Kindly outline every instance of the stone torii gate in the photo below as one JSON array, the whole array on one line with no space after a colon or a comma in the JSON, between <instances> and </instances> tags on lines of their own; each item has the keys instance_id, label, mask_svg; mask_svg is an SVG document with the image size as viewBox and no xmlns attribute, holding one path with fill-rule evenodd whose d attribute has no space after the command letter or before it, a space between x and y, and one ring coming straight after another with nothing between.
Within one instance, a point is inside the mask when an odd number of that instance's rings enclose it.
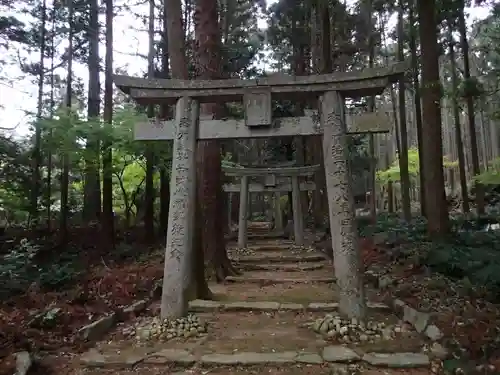
<instances>
[{"instance_id":1,"label":"stone torii gate","mask_svg":"<svg viewBox=\"0 0 500 375\"><path fill-rule=\"evenodd\" d=\"M324 160L335 271L340 292L339 310L351 317L364 317L365 308L361 267L357 241L353 195L350 187L351 177L347 160L347 131L359 132L357 128L347 129L344 112L344 98L361 97L381 94L388 85L397 81L410 66L405 63L398 63L387 67L366 69L359 71L295 77L281 75L249 80L230 79L224 80L191 80L148 79L118 75L113 76L116 86L140 104L176 104L175 121L155 120L135 125L135 136L136 140L173 140L173 154L171 177L171 192L162 298L162 318L183 316L187 309L188 288L191 276L191 271L196 191L196 140L322 135ZM272 99L308 100L318 98L318 114L311 116L272 119ZM245 113L245 120L230 120L200 119L200 103L243 102ZM367 131L380 132L375 123L373 128Z\"/></svg>"},{"instance_id":2,"label":"stone torii gate","mask_svg":"<svg viewBox=\"0 0 500 375\"><path fill-rule=\"evenodd\" d=\"M253 163L247 164L240 164L241 167L246 168L276 168L293 167L297 166L297 162L294 160L290 161L285 161L274 163L266 163L265 165ZM279 231L283 230L283 226L282 217L281 207L279 203L279 200L281 196L281 192L275 192L272 199L275 212L274 213L275 225L275 229ZM252 193L253 187L251 183L249 187L249 192ZM281 183L282 181L277 180Z\"/></svg>"},{"instance_id":3,"label":"stone torii gate","mask_svg":"<svg viewBox=\"0 0 500 375\"><path fill-rule=\"evenodd\" d=\"M300 200L300 191L306 191L315 189L315 184L311 182L300 182L301 177L310 177L319 169L319 165L312 165L314 166L264 168L260 167L252 168L222 167L223 171L227 176L240 178L240 184L227 184L223 187L225 191L240 191L240 200L238 230L238 247L243 248L247 247L247 223L248 197L250 192L292 192L292 202L295 242L299 246L303 246L303 235L304 229L302 208ZM254 183L250 184L249 177L260 177L264 176L265 180L263 184ZM290 177L291 182L276 181L287 177Z\"/></svg>"}]
</instances>

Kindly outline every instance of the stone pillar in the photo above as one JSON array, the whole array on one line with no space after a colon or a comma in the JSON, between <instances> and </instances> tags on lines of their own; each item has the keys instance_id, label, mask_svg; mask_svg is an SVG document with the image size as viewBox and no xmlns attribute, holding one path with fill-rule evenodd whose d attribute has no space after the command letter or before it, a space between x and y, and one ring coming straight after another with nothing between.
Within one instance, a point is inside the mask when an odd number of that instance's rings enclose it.
<instances>
[{"instance_id":1,"label":"stone pillar","mask_svg":"<svg viewBox=\"0 0 500 375\"><path fill-rule=\"evenodd\" d=\"M187 314L188 303L187 292L190 282L192 271L193 245L196 192L196 144L197 128L199 120L199 103L188 97L178 99L175 115L175 135L173 145L169 213L165 255L163 286L162 292L161 313L161 318L177 318Z\"/></svg>"},{"instance_id":2,"label":"stone pillar","mask_svg":"<svg viewBox=\"0 0 500 375\"><path fill-rule=\"evenodd\" d=\"M302 205L300 193L299 176L295 175L291 176L292 190L292 204L293 216L294 230L295 244L298 246L302 246L304 242L303 237L304 232L302 210Z\"/></svg>"},{"instance_id":3,"label":"stone pillar","mask_svg":"<svg viewBox=\"0 0 500 375\"><path fill-rule=\"evenodd\" d=\"M277 192L273 196L274 214L275 226L275 230L279 232L283 231L283 217L281 207L281 194Z\"/></svg>"},{"instance_id":4,"label":"stone pillar","mask_svg":"<svg viewBox=\"0 0 500 375\"><path fill-rule=\"evenodd\" d=\"M243 248L247 247L247 217L248 213L249 189L249 176L242 176L240 186L240 202L239 211L238 234L238 247Z\"/></svg>"},{"instance_id":5,"label":"stone pillar","mask_svg":"<svg viewBox=\"0 0 500 375\"><path fill-rule=\"evenodd\" d=\"M343 97L337 92L327 92L321 97L320 114L320 121L324 130L323 139L323 150L327 192L328 196L330 227L331 232L335 274L339 288L339 311L351 318L365 319L366 313L366 307L363 280L363 273L358 241L352 187L352 177L349 169L347 140Z\"/></svg>"}]
</instances>

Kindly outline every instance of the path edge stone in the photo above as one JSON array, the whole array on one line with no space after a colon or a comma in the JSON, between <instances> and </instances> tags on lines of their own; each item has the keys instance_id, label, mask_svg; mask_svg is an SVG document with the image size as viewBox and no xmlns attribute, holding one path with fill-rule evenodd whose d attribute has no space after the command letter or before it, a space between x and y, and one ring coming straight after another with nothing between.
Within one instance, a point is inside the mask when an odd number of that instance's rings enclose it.
<instances>
[{"instance_id":1,"label":"path edge stone","mask_svg":"<svg viewBox=\"0 0 500 375\"><path fill-rule=\"evenodd\" d=\"M113 328L119 323L128 319L131 314L138 315L144 311L154 299L150 297L138 300L130 305L117 309L116 311L104 316L102 316L90 323L78 329L77 333L84 341L97 341L101 339Z\"/></svg>"},{"instance_id":2,"label":"path edge stone","mask_svg":"<svg viewBox=\"0 0 500 375\"><path fill-rule=\"evenodd\" d=\"M317 352L288 351L278 352L263 352L207 353L196 355L189 350L181 349L164 349L157 352L148 352L139 353L134 358L118 362L115 356L99 352L94 348L83 354L80 362L90 368L100 368L133 367L139 363L154 365L162 365L187 366L198 365L205 368L221 366L257 366L295 364L330 364L335 363L340 364L362 362L375 366L398 368L419 368L428 367L430 360L429 355L422 353L383 353L373 352L359 354L349 348L340 345L324 347L321 354ZM92 355L96 358L92 361Z\"/></svg>"},{"instance_id":3,"label":"path edge stone","mask_svg":"<svg viewBox=\"0 0 500 375\"><path fill-rule=\"evenodd\" d=\"M431 344L438 344L443 348L447 349L444 340L444 334L436 324L436 320L435 317L437 313L435 311L427 312L419 311L401 299L398 298L392 299L385 301L396 316L403 321L411 325L411 327L431 342ZM369 285L377 289L381 290L391 284L387 282L388 276L386 275L377 275L376 273L368 271L369 272L365 272L365 279ZM441 353L442 358L448 356Z\"/></svg>"}]
</instances>

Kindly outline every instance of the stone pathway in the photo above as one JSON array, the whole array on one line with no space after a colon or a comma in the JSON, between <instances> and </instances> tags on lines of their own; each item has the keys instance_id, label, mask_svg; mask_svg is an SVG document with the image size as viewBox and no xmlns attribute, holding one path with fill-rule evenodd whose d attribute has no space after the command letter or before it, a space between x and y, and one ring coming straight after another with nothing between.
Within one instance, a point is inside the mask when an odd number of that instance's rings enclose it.
<instances>
[{"instance_id":1,"label":"stone pathway","mask_svg":"<svg viewBox=\"0 0 500 375\"><path fill-rule=\"evenodd\" d=\"M252 255L239 255L237 251L229 251L235 265L243 269L243 275L227 279L225 284L210 285L216 297L215 301L196 300L190 302L189 308L207 327L207 333L176 337L167 341L157 339L139 340L136 336L137 326L151 320L158 306L150 306L143 316L131 322L117 326L108 337L80 357L80 364L88 368L110 369L151 368L163 368L172 371L187 371L196 374L204 368L211 368L210 372L216 374L248 374L252 373L299 374L351 374L355 370L364 374L403 374L399 372L377 372L376 368L423 368L428 373L432 359L423 349L426 340L391 314L388 306L380 303L369 303L370 319L381 323L386 327L399 327L395 337L379 337L368 328L367 333L378 339L362 342L350 341L348 332L358 323L351 322L320 335L311 328L313 323L325 319L325 314L335 315L338 309L336 290L331 263L321 255L306 249L299 249L267 240L261 242L262 250L257 246L250 246Z\"/></svg>"}]
</instances>

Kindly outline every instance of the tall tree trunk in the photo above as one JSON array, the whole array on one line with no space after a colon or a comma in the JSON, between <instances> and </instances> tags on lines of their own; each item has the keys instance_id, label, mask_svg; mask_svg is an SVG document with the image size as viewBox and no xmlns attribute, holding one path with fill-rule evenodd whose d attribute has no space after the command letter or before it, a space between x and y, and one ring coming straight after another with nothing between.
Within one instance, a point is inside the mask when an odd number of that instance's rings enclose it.
<instances>
[{"instance_id":1,"label":"tall tree trunk","mask_svg":"<svg viewBox=\"0 0 500 375\"><path fill-rule=\"evenodd\" d=\"M438 60L439 54L437 36L437 29L435 9L436 5L436 0L418 0L418 13L421 48L422 70L422 86L423 134L425 134L422 157L425 165L424 186L426 193L428 228L429 234L433 236L442 236L447 234L449 230L449 220L444 185L443 162L440 100L441 102L441 91L439 75L439 64Z\"/></svg>"},{"instance_id":2,"label":"tall tree trunk","mask_svg":"<svg viewBox=\"0 0 500 375\"><path fill-rule=\"evenodd\" d=\"M214 269L218 281L222 281L227 275L233 275L237 272L232 266L227 256L225 244L223 220L217 219L225 216L225 205L221 182L221 155L218 141L199 141L198 146L199 163L198 167L198 199L200 199L201 212L196 218L202 221L203 232L201 236L202 244L208 261ZM195 17L195 56L197 77L201 79L216 79L221 77L220 31L218 21L217 0L198 0L196 4ZM219 105L212 105L208 104L201 107L201 115L218 117L222 115L223 108Z\"/></svg>"},{"instance_id":3,"label":"tall tree trunk","mask_svg":"<svg viewBox=\"0 0 500 375\"><path fill-rule=\"evenodd\" d=\"M296 17L298 18L292 21L292 29L293 59L293 68L292 66L293 75L298 76L306 75L306 66L305 62L306 58L305 47L303 44L302 35L297 36L297 32L294 26L304 24L304 20L303 17ZM305 164L304 139L302 136L293 137L292 143L295 150L295 160L297 165L301 166ZM300 193L300 199L302 215L306 215L308 208L308 193L305 191ZM295 104L295 116L303 116L303 104ZM294 12L293 17L298 16ZM294 218L294 220L300 220L295 218Z\"/></svg>"},{"instance_id":4,"label":"tall tree trunk","mask_svg":"<svg viewBox=\"0 0 500 375\"><path fill-rule=\"evenodd\" d=\"M473 175L476 176L481 173L479 161L479 157L477 141L474 106L474 98L471 92L466 92L467 117L468 119L470 143L472 168ZM464 0L461 0L459 14L459 30L461 38L461 45L463 53L464 67L464 78L466 82L470 82L471 78L470 72L469 53L469 46L467 38L467 32L465 18L465 4ZM478 214L484 214L485 210L484 189L482 185L478 183L474 184L476 206Z\"/></svg>"},{"instance_id":5,"label":"tall tree trunk","mask_svg":"<svg viewBox=\"0 0 500 375\"><path fill-rule=\"evenodd\" d=\"M100 168L100 142L98 138L98 130L93 128L87 140L85 156L84 200L83 211L83 216L86 221L96 220L100 217L101 207ZM89 49L88 66L89 77L88 102L88 119L98 120L100 116L100 77L99 54L99 4L97 0L91 0L89 4L90 8L90 12L88 34ZM95 125L99 125L99 121L95 121Z\"/></svg>"},{"instance_id":6,"label":"tall tree trunk","mask_svg":"<svg viewBox=\"0 0 500 375\"><path fill-rule=\"evenodd\" d=\"M467 185L465 161L460 120L458 97L458 83L454 48L453 33L453 29L450 22L448 28L449 57L451 66L452 88L453 88L452 95L452 103L455 132L455 138L458 160L461 191L463 212L468 214L470 210Z\"/></svg>"},{"instance_id":7,"label":"tall tree trunk","mask_svg":"<svg viewBox=\"0 0 500 375\"><path fill-rule=\"evenodd\" d=\"M369 173L370 180L369 187L371 190L371 194L369 204L371 220L376 223L377 210L376 212L376 171L375 148L375 141L374 134L368 134L369 140L369 156L370 160ZM369 68L373 68L374 62L375 48L373 35L373 24L372 20L373 16L373 4L372 0L368 0L366 4L366 9L364 10L366 14L366 27L368 34L367 46L368 54L368 64ZM368 97L368 112L375 112L375 96Z\"/></svg>"},{"instance_id":8,"label":"tall tree trunk","mask_svg":"<svg viewBox=\"0 0 500 375\"><path fill-rule=\"evenodd\" d=\"M45 71L46 35L46 25L47 13L46 0L43 0L41 10L41 18L40 35L41 39L40 48L40 69L38 85L38 93L37 112L35 126L35 142L33 152L33 176L31 196L31 205L30 214L33 225L36 227L39 215L38 210L38 199L40 195L40 188L41 184L40 169L42 163L41 144L41 123L43 107L44 81L45 75Z\"/></svg>"},{"instance_id":9,"label":"tall tree trunk","mask_svg":"<svg viewBox=\"0 0 500 375\"><path fill-rule=\"evenodd\" d=\"M112 191L113 187L112 176L112 147L111 140L108 138L103 146L103 216L103 227L106 240L110 246L114 246L114 226L113 203L113 198ZM112 127L113 109L113 81L112 83L113 66L113 0L106 0L106 29L105 36L106 44L105 67L105 81L104 104L104 118L105 126Z\"/></svg>"},{"instance_id":10,"label":"tall tree trunk","mask_svg":"<svg viewBox=\"0 0 500 375\"><path fill-rule=\"evenodd\" d=\"M326 182L324 168L324 162L322 146L322 136L311 136L309 141L313 144L310 148L313 152L313 157L314 163L321 166L314 176L314 180L316 187L313 193L313 209L315 220L315 225L318 227L324 226L325 217L327 217L328 203L326 188ZM333 72L333 64L331 54L331 32L330 11L328 3L323 1L318 1L315 9L319 32L317 38L318 45L317 48L318 52L317 61L317 73L323 73L325 74Z\"/></svg>"},{"instance_id":11,"label":"tall tree trunk","mask_svg":"<svg viewBox=\"0 0 500 375\"><path fill-rule=\"evenodd\" d=\"M51 71L50 80L50 119L52 119L54 115L55 104L54 97L54 89L55 79L54 68L55 50L54 46L55 34L56 19L55 18L56 8L54 5L51 14L52 19L51 38L50 58L51 64L50 73ZM50 232L52 228L52 223L51 219L52 213L51 207L52 203L52 176L53 160L53 156L51 148L49 148L47 158L47 180L46 184L47 188L46 197L47 223L47 230ZM50 128L48 137L50 142L52 138L53 132Z\"/></svg>"},{"instance_id":12,"label":"tall tree trunk","mask_svg":"<svg viewBox=\"0 0 500 375\"><path fill-rule=\"evenodd\" d=\"M70 168L69 155L67 150L63 150L62 157L61 189L60 196L61 203L60 214L60 246L66 246L68 242L68 229L69 201L69 170ZM69 28L68 43L68 56L67 76L65 100L65 104L67 111L68 118L73 122L72 105L72 92L73 70L73 59L74 19L74 9L71 0L68 4L68 24Z\"/></svg>"},{"instance_id":13,"label":"tall tree trunk","mask_svg":"<svg viewBox=\"0 0 500 375\"><path fill-rule=\"evenodd\" d=\"M145 156L146 162L145 185L145 194L144 198L145 202L145 210L144 221L145 231L144 233L146 242L154 242L154 203L155 199L154 178L154 147L146 147ZM149 40L148 63L148 76L150 79L154 79L155 69L154 64L155 48L154 44L155 8L154 0L149 0L149 22L148 33ZM154 105L148 105L148 117L152 119L155 115L154 110Z\"/></svg>"},{"instance_id":14,"label":"tall tree trunk","mask_svg":"<svg viewBox=\"0 0 500 375\"><path fill-rule=\"evenodd\" d=\"M410 181L408 167L408 140L406 114L405 81L404 77L400 77L398 84L398 95L399 113L401 136L401 147L399 157L401 195L403 212L403 216L406 221L411 221L410 187ZM404 22L403 15L404 9L403 0L399 0L398 21L398 61L404 61Z\"/></svg>"},{"instance_id":15,"label":"tall tree trunk","mask_svg":"<svg viewBox=\"0 0 500 375\"><path fill-rule=\"evenodd\" d=\"M159 165L160 173L160 231L161 235L166 236L168 225L168 218L170 195L170 185L168 168L166 160L162 158ZM168 4L168 0L163 0L163 18L162 55L163 78L168 79L170 76L169 59L168 36L168 24L167 20ZM162 105L160 109L160 118L167 119L170 115L169 105Z\"/></svg>"},{"instance_id":16,"label":"tall tree trunk","mask_svg":"<svg viewBox=\"0 0 500 375\"><path fill-rule=\"evenodd\" d=\"M425 209L426 205L426 201L424 183L424 173L423 150L422 118L421 102L419 78L419 66L417 54L417 31L414 18L414 5L412 2L409 12L410 34L410 46L413 82L415 111L415 118L418 144L419 164L419 182L420 204L420 211L422 216L426 218L426 213Z\"/></svg>"}]
</instances>

